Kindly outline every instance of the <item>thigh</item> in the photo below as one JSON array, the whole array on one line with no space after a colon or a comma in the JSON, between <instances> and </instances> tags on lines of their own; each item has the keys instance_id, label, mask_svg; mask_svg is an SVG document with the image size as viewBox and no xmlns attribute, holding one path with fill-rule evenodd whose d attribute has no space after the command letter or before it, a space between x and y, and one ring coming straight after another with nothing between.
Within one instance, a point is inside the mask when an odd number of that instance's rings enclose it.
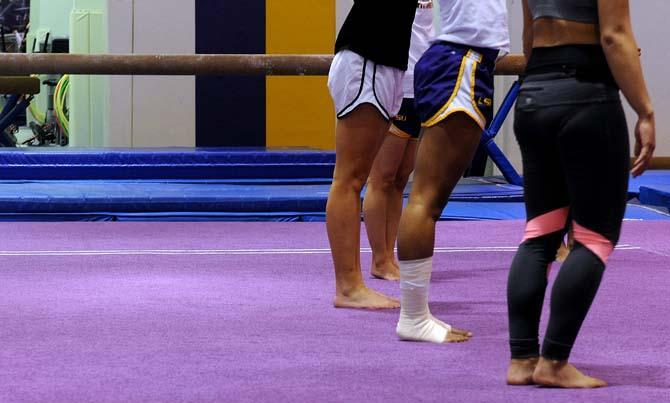
<instances>
[{"instance_id":1,"label":"thigh","mask_svg":"<svg viewBox=\"0 0 670 403\"><path fill-rule=\"evenodd\" d=\"M621 103L604 103L602 104L584 105L574 112L563 129L559 138L561 156L566 173L566 179L571 201L573 219L580 225L603 236L615 245L618 240L626 206L629 175L630 155L627 126Z\"/></svg>"},{"instance_id":2,"label":"thigh","mask_svg":"<svg viewBox=\"0 0 670 403\"><path fill-rule=\"evenodd\" d=\"M406 140L406 146L400 161L400 165L397 170L397 180L406 182L408 177L414 169L414 163L419 139L421 132L421 121L416 107L415 100L411 98L406 98L403 101L401 110L394 120L391 126L390 133L395 136Z\"/></svg>"},{"instance_id":3,"label":"thigh","mask_svg":"<svg viewBox=\"0 0 670 403\"><path fill-rule=\"evenodd\" d=\"M359 106L345 117L338 121L336 132L336 164L334 176L334 180L346 180L355 179L364 182L369 174L372 165L388 129L388 123L378 112L375 106L368 104L364 104Z\"/></svg>"},{"instance_id":4,"label":"thigh","mask_svg":"<svg viewBox=\"0 0 670 403\"><path fill-rule=\"evenodd\" d=\"M467 115L463 113L455 113L436 125L425 129L419 145L416 160L414 181L410 198L412 202L419 202L428 204L430 208L442 209L446 204L453 189L468 166L480 141L481 129L477 123Z\"/></svg>"},{"instance_id":5,"label":"thigh","mask_svg":"<svg viewBox=\"0 0 670 403\"><path fill-rule=\"evenodd\" d=\"M527 110L517 107L515 115L515 134L522 154L524 189L524 195L527 221L531 221L537 218L558 210L568 208L569 200L562 163L560 158L556 140L555 119L555 110L549 109ZM556 230L555 226L548 230Z\"/></svg>"},{"instance_id":6,"label":"thigh","mask_svg":"<svg viewBox=\"0 0 670 403\"><path fill-rule=\"evenodd\" d=\"M398 171L402 163L409 140L388 134L385 137L382 144L375 158L372 170L370 176L370 180L393 182Z\"/></svg>"},{"instance_id":7,"label":"thigh","mask_svg":"<svg viewBox=\"0 0 670 403\"><path fill-rule=\"evenodd\" d=\"M418 145L420 141L412 139L408 141L401 164L398 170L397 174L397 178L401 181L407 183L409 177L414 169Z\"/></svg>"}]
</instances>

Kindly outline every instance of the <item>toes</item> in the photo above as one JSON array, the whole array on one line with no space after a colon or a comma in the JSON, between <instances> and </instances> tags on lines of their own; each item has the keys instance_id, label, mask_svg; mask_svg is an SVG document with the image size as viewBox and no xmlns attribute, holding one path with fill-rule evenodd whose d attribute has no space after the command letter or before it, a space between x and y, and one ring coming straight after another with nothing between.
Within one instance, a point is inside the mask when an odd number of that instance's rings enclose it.
<instances>
[{"instance_id":1,"label":"toes","mask_svg":"<svg viewBox=\"0 0 670 403\"><path fill-rule=\"evenodd\" d=\"M451 331L453 333L457 335L464 336L468 337L468 338L473 336L472 332L465 330L456 328L452 328Z\"/></svg>"},{"instance_id":2,"label":"toes","mask_svg":"<svg viewBox=\"0 0 670 403\"><path fill-rule=\"evenodd\" d=\"M469 341L469 337L468 337L464 335L454 334L453 332L449 332L449 333L446 338L445 342L448 343L461 343Z\"/></svg>"},{"instance_id":3,"label":"toes","mask_svg":"<svg viewBox=\"0 0 670 403\"><path fill-rule=\"evenodd\" d=\"M594 383L594 387L597 388L605 387L608 385L607 382L604 381L600 379L594 378L593 377Z\"/></svg>"},{"instance_id":4,"label":"toes","mask_svg":"<svg viewBox=\"0 0 670 403\"><path fill-rule=\"evenodd\" d=\"M390 308L394 308L392 309L399 308L400 308L400 302L395 300L391 300L393 301L388 304L389 309Z\"/></svg>"}]
</instances>

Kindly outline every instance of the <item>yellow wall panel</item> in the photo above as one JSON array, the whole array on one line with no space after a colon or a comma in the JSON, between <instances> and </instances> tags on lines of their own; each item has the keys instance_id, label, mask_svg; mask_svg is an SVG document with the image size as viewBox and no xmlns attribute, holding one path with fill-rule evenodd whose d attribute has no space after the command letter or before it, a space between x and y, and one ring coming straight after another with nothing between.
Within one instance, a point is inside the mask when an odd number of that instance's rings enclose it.
<instances>
[{"instance_id":1,"label":"yellow wall panel","mask_svg":"<svg viewBox=\"0 0 670 403\"><path fill-rule=\"evenodd\" d=\"M270 54L293 53L301 54L324 53L332 53L334 47L336 15L335 0L266 0L266 52Z\"/></svg>"},{"instance_id":2,"label":"yellow wall panel","mask_svg":"<svg viewBox=\"0 0 670 403\"><path fill-rule=\"evenodd\" d=\"M335 146L335 116L333 103L328 93L326 77L267 77L267 117L267 136L266 143L268 147L312 147L321 149L332 150Z\"/></svg>"},{"instance_id":3,"label":"yellow wall panel","mask_svg":"<svg viewBox=\"0 0 670 403\"><path fill-rule=\"evenodd\" d=\"M270 147L311 147L325 149L334 149L335 137L335 114L333 105L327 89L327 79L323 77L268 77L266 81L266 121L267 125L266 144ZM335 37L336 10L334 0L266 0L266 54L309 54L332 53Z\"/></svg>"}]
</instances>

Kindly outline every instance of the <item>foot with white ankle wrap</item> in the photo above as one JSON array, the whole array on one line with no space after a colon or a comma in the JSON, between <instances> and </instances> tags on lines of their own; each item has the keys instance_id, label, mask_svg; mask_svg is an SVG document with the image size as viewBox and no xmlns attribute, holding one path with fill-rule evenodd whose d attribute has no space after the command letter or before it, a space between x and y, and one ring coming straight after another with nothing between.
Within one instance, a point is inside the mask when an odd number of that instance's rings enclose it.
<instances>
[{"instance_id":1,"label":"foot with white ankle wrap","mask_svg":"<svg viewBox=\"0 0 670 403\"><path fill-rule=\"evenodd\" d=\"M430 313L428 305L428 293L432 267L432 258L409 261L400 261L401 310L400 317L397 327L397 333L401 340L438 343L453 342L465 342L473 335L469 332L454 328L436 318Z\"/></svg>"}]
</instances>

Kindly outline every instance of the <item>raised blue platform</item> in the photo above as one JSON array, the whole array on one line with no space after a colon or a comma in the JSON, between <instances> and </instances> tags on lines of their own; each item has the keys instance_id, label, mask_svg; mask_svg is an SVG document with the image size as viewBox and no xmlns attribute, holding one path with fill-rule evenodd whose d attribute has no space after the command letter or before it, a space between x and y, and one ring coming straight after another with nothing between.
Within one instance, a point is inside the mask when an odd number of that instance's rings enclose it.
<instances>
[{"instance_id":1,"label":"raised blue platform","mask_svg":"<svg viewBox=\"0 0 670 403\"><path fill-rule=\"evenodd\" d=\"M181 148L159 149L114 149L20 148L18 149L0 149L0 180L78 180L101 179L111 180L180 179L218 179L222 180L239 179L263 179L332 178L335 160L334 152L304 149L197 149Z\"/></svg>"},{"instance_id":2,"label":"raised blue platform","mask_svg":"<svg viewBox=\"0 0 670 403\"><path fill-rule=\"evenodd\" d=\"M641 203L650 205L663 207L670 210L670 182L664 185L660 184L649 186L642 186L640 189L639 199Z\"/></svg>"},{"instance_id":3,"label":"raised blue platform","mask_svg":"<svg viewBox=\"0 0 670 403\"><path fill-rule=\"evenodd\" d=\"M631 178L629 184L629 195L632 197L639 197L641 192L641 187L653 187L657 185L670 185L670 170L655 170L653 171L647 171L641 176L637 178Z\"/></svg>"}]
</instances>

